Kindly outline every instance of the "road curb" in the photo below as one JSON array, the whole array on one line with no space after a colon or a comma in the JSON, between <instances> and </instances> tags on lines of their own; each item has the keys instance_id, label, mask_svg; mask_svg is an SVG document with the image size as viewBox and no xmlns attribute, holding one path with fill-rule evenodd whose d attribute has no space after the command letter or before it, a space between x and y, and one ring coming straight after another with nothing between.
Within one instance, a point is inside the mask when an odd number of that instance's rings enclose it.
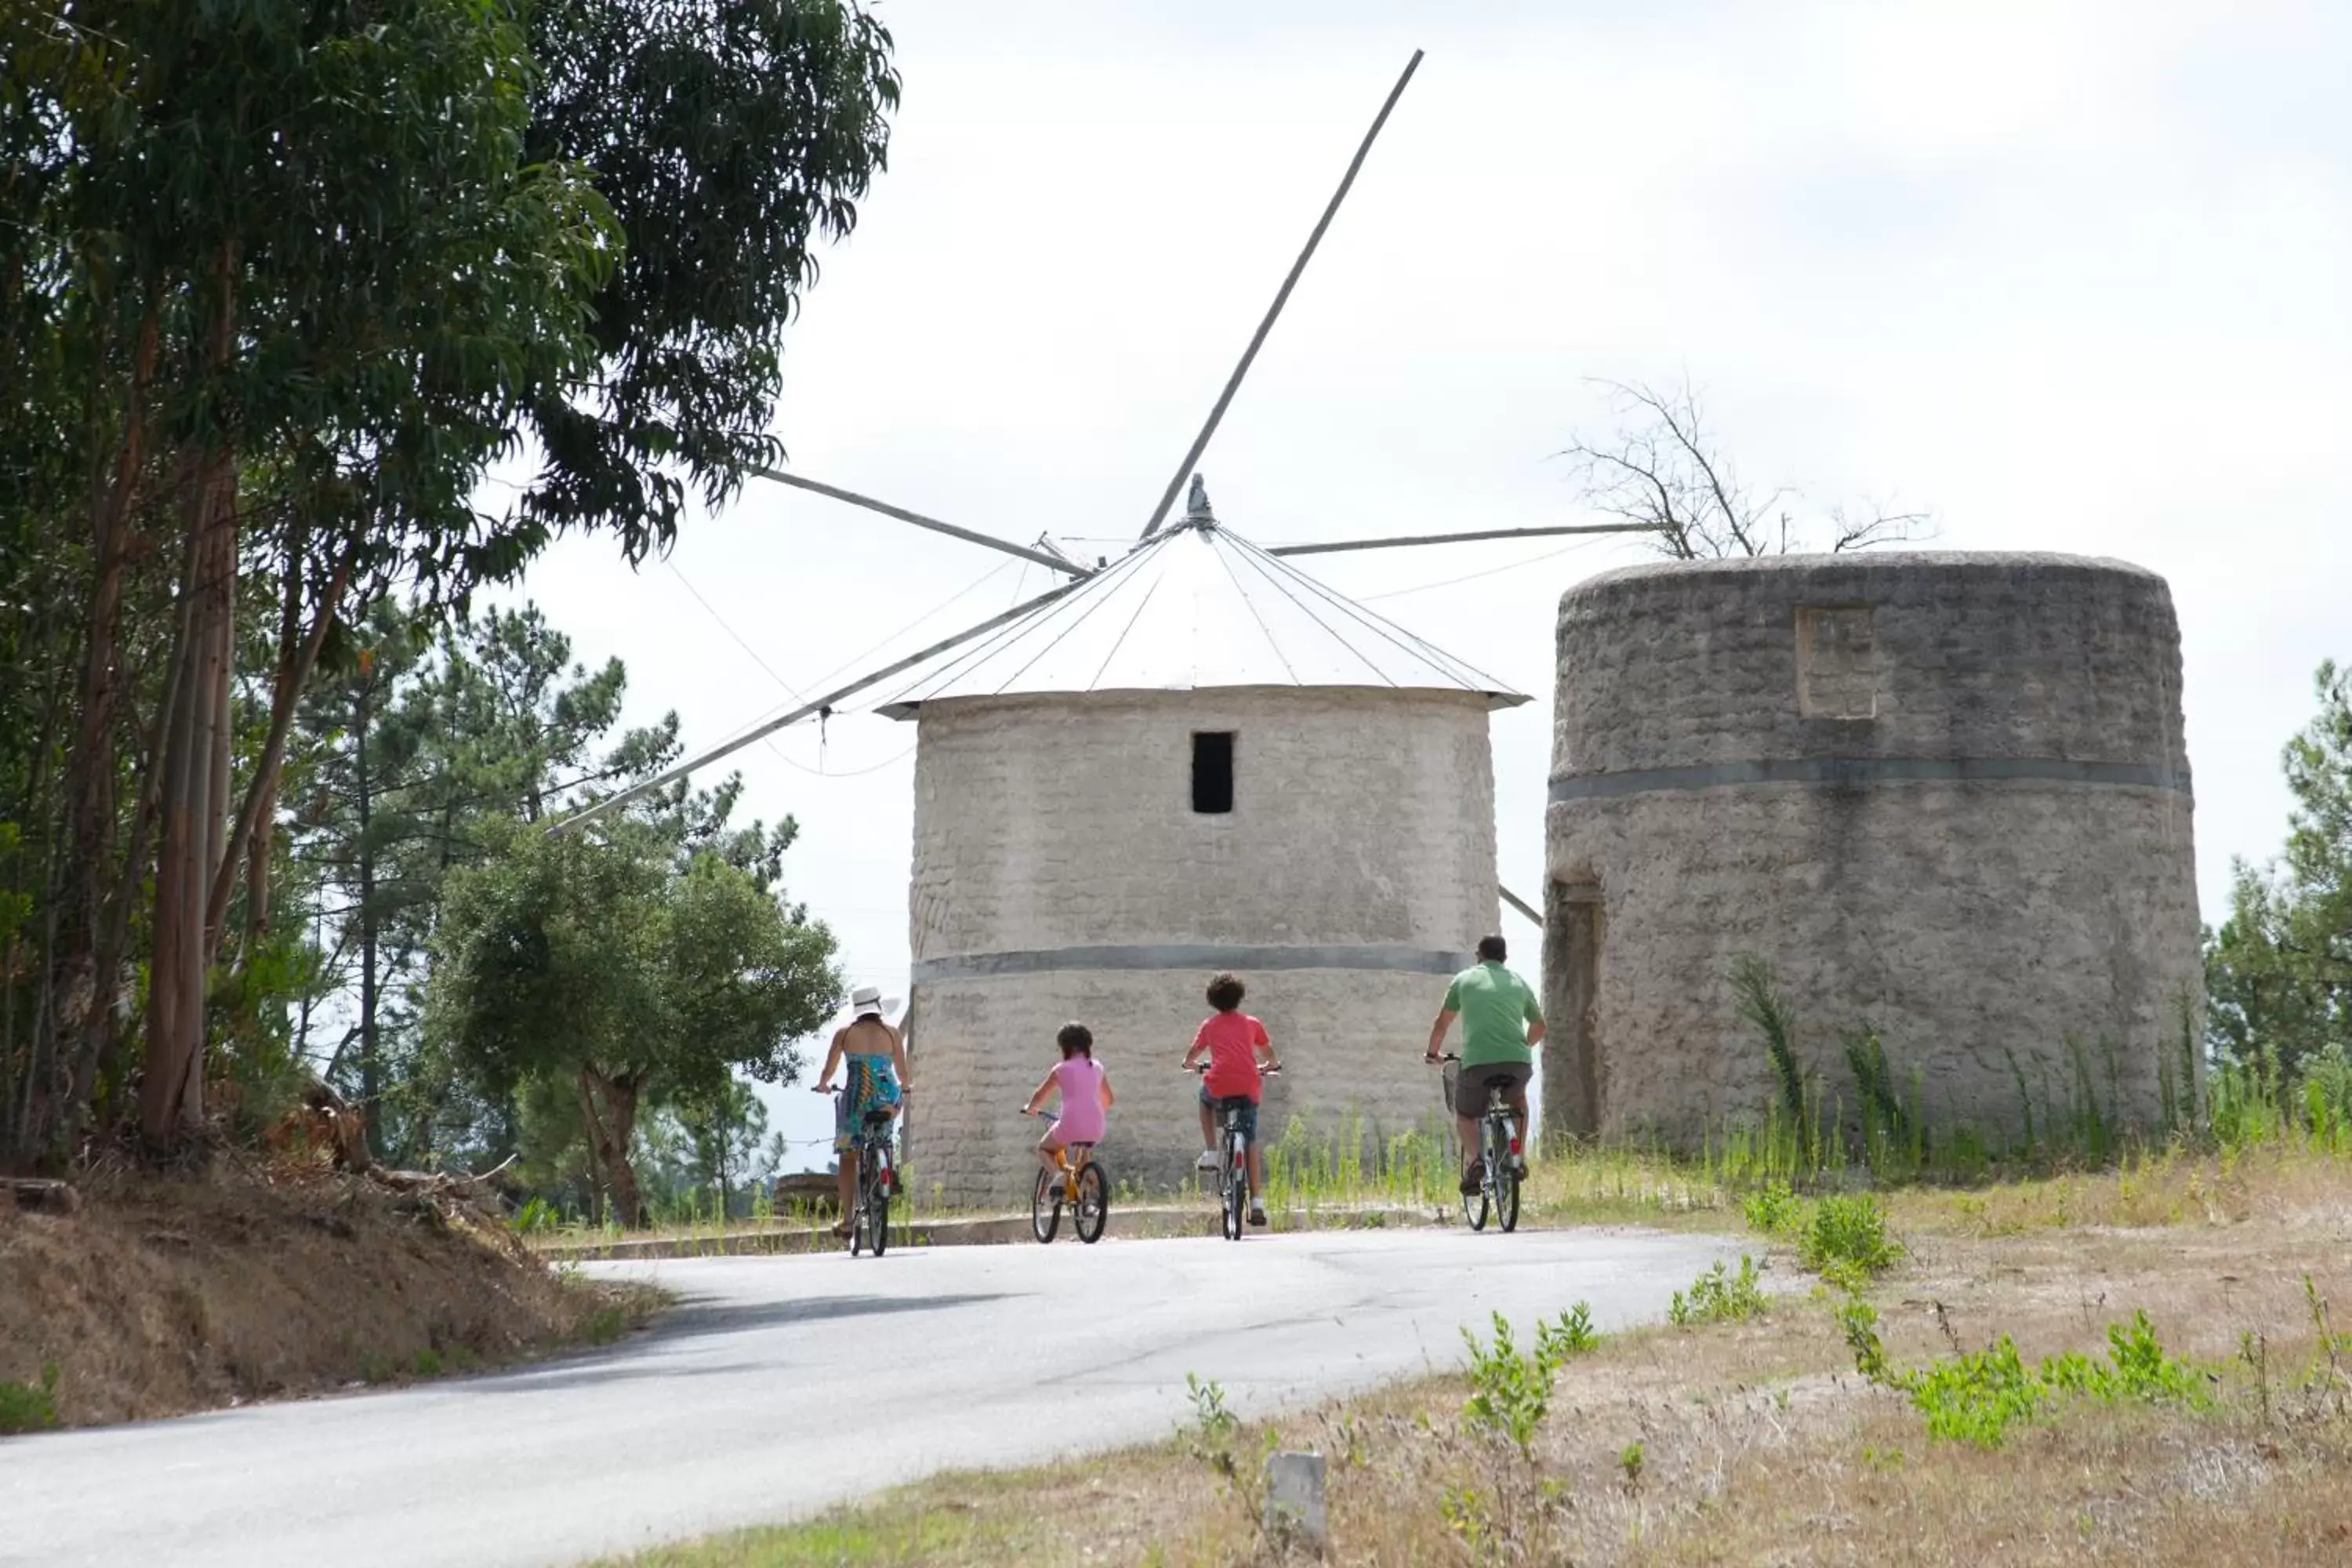
<instances>
[{"instance_id":1,"label":"road curb","mask_svg":"<svg viewBox=\"0 0 2352 1568\"><path fill-rule=\"evenodd\" d=\"M574 1242L533 1243L532 1251L551 1263L795 1254L839 1249L843 1245L826 1225L734 1229L705 1236L628 1237ZM894 1247L988 1246L1034 1242L1027 1214L1000 1215L895 1223L891 1240ZM1278 1230L1423 1227L1448 1223L1448 1211L1432 1208L1373 1205L1287 1210L1278 1215ZM1197 1205L1153 1205L1114 1208L1110 1216L1112 1236L1163 1237L1216 1234L1220 1226L1216 1210ZM1072 1239L1066 1225L1056 1244Z\"/></svg>"}]
</instances>

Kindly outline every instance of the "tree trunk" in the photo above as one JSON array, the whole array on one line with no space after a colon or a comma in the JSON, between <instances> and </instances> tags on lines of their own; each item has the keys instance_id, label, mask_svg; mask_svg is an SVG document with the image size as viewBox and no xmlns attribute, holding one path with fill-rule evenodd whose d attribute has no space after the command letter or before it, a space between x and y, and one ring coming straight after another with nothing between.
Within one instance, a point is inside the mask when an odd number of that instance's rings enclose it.
<instances>
[{"instance_id":1,"label":"tree trunk","mask_svg":"<svg viewBox=\"0 0 2352 1568\"><path fill-rule=\"evenodd\" d=\"M647 1222L629 1152L640 1089L636 1076L626 1073L609 1078L589 1066L582 1067L577 1083L590 1146L611 1194L611 1208L622 1226L635 1229ZM598 1101L604 1102L604 1115L599 1115Z\"/></svg>"},{"instance_id":2,"label":"tree trunk","mask_svg":"<svg viewBox=\"0 0 2352 1568\"><path fill-rule=\"evenodd\" d=\"M229 836L210 895L208 920L216 931L224 924L239 862L249 856L247 931L256 938L267 929L268 849L279 776L299 700L334 619L360 552L361 541L354 540L338 561L322 593L308 633L298 639L300 562L290 565L286 621L281 630L279 660L273 689L271 722L251 783Z\"/></svg>"},{"instance_id":3,"label":"tree trunk","mask_svg":"<svg viewBox=\"0 0 2352 1568\"><path fill-rule=\"evenodd\" d=\"M354 700L354 782L357 812L358 907L361 943L360 1101L364 1110L373 1117L378 1105L379 1081L378 1029L378 940L373 849L371 829L373 805L368 749L372 715L372 676L370 686L362 686Z\"/></svg>"},{"instance_id":4,"label":"tree trunk","mask_svg":"<svg viewBox=\"0 0 2352 1568\"><path fill-rule=\"evenodd\" d=\"M165 1147L202 1122L205 995L206 915L212 855L221 843L214 791L222 773L229 734L223 706L236 566L233 457L214 451L205 455L191 500L188 524L197 541L193 577L183 587L190 595L191 633L178 670L165 780L157 872L148 1047L141 1090L141 1134L151 1146Z\"/></svg>"}]
</instances>

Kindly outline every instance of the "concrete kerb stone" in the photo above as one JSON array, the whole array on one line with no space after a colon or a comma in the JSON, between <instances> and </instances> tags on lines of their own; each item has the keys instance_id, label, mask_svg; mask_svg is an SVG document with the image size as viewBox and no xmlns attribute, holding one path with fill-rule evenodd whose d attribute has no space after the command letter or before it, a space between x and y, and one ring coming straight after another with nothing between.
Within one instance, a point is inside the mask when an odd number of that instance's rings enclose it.
<instances>
[{"instance_id":1,"label":"concrete kerb stone","mask_svg":"<svg viewBox=\"0 0 2352 1568\"><path fill-rule=\"evenodd\" d=\"M646 1261L685 1258L779 1255L833 1250L844 1245L827 1225L735 1229L704 1236L624 1237L594 1240L532 1243L532 1250L547 1262ZM1034 1242L1029 1215L1022 1214L893 1222L891 1247L988 1246ZM1452 1222L1454 1209L1387 1205L1326 1205L1281 1211L1279 1229L1442 1226ZM1115 1207L1111 1216L1111 1234L1156 1238L1215 1234L1221 1222L1214 1209L1191 1204Z\"/></svg>"}]
</instances>

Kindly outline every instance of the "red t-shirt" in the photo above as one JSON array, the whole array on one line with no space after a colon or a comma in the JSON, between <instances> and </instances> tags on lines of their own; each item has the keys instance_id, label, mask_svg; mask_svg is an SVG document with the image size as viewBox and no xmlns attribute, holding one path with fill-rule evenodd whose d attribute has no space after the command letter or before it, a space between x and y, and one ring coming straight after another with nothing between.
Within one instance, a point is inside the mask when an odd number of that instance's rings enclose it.
<instances>
[{"instance_id":1,"label":"red t-shirt","mask_svg":"<svg viewBox=\"0 0 2352 1568\"><path fill-rule=\"evenodd\" d=\"M1260 1100L1261 1075L1255 1062L1255 1050L1271 1045L1262 1021L1245 1013L1235 1011L1216 1013L1204 1021L1196 1035L1194 1047L1208 1048L1211 1062L1204 1079L1204 1089L1213 1098L1244 1096L1254 1103Z\"/></svg>"}]
</instances>

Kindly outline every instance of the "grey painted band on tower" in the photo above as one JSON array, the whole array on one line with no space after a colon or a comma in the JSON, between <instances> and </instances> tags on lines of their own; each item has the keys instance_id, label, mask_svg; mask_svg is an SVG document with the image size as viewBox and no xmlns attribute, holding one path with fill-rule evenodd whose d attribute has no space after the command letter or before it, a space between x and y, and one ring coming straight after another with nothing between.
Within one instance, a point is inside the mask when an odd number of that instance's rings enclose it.
<instances>
[{"instance_id":1,"label":"grey painted band on tower","mask_svg":"<svg viewBox=\"0 0 2352 1568\"><path fill-rule=\"evenodd\" d=\"M2126 563L2050 555L1903 553L1651 564L1600 575L1563 595L1547 840L1553 1058L1570 1102L1551 1107L1571 1127L1694 1141L1730 1122L1759 1118L1774 1097L1769 1062L1752 1030L1738 1019L1726 975L1735 954L1752 952L1770 963L1800 1021L1799 1049L1828 1103L1857 1104L1839 1036L1874 1026L1906 1095L1915 1079L1927 1120L1997 1139L2089 1099L2108 1124L2151 1124L2193 1092L2197 1066L2181 1032L2201 1004L2189 770L2181 734L2179 637L2163 580Z\"/></svg>"}]
</instances>

